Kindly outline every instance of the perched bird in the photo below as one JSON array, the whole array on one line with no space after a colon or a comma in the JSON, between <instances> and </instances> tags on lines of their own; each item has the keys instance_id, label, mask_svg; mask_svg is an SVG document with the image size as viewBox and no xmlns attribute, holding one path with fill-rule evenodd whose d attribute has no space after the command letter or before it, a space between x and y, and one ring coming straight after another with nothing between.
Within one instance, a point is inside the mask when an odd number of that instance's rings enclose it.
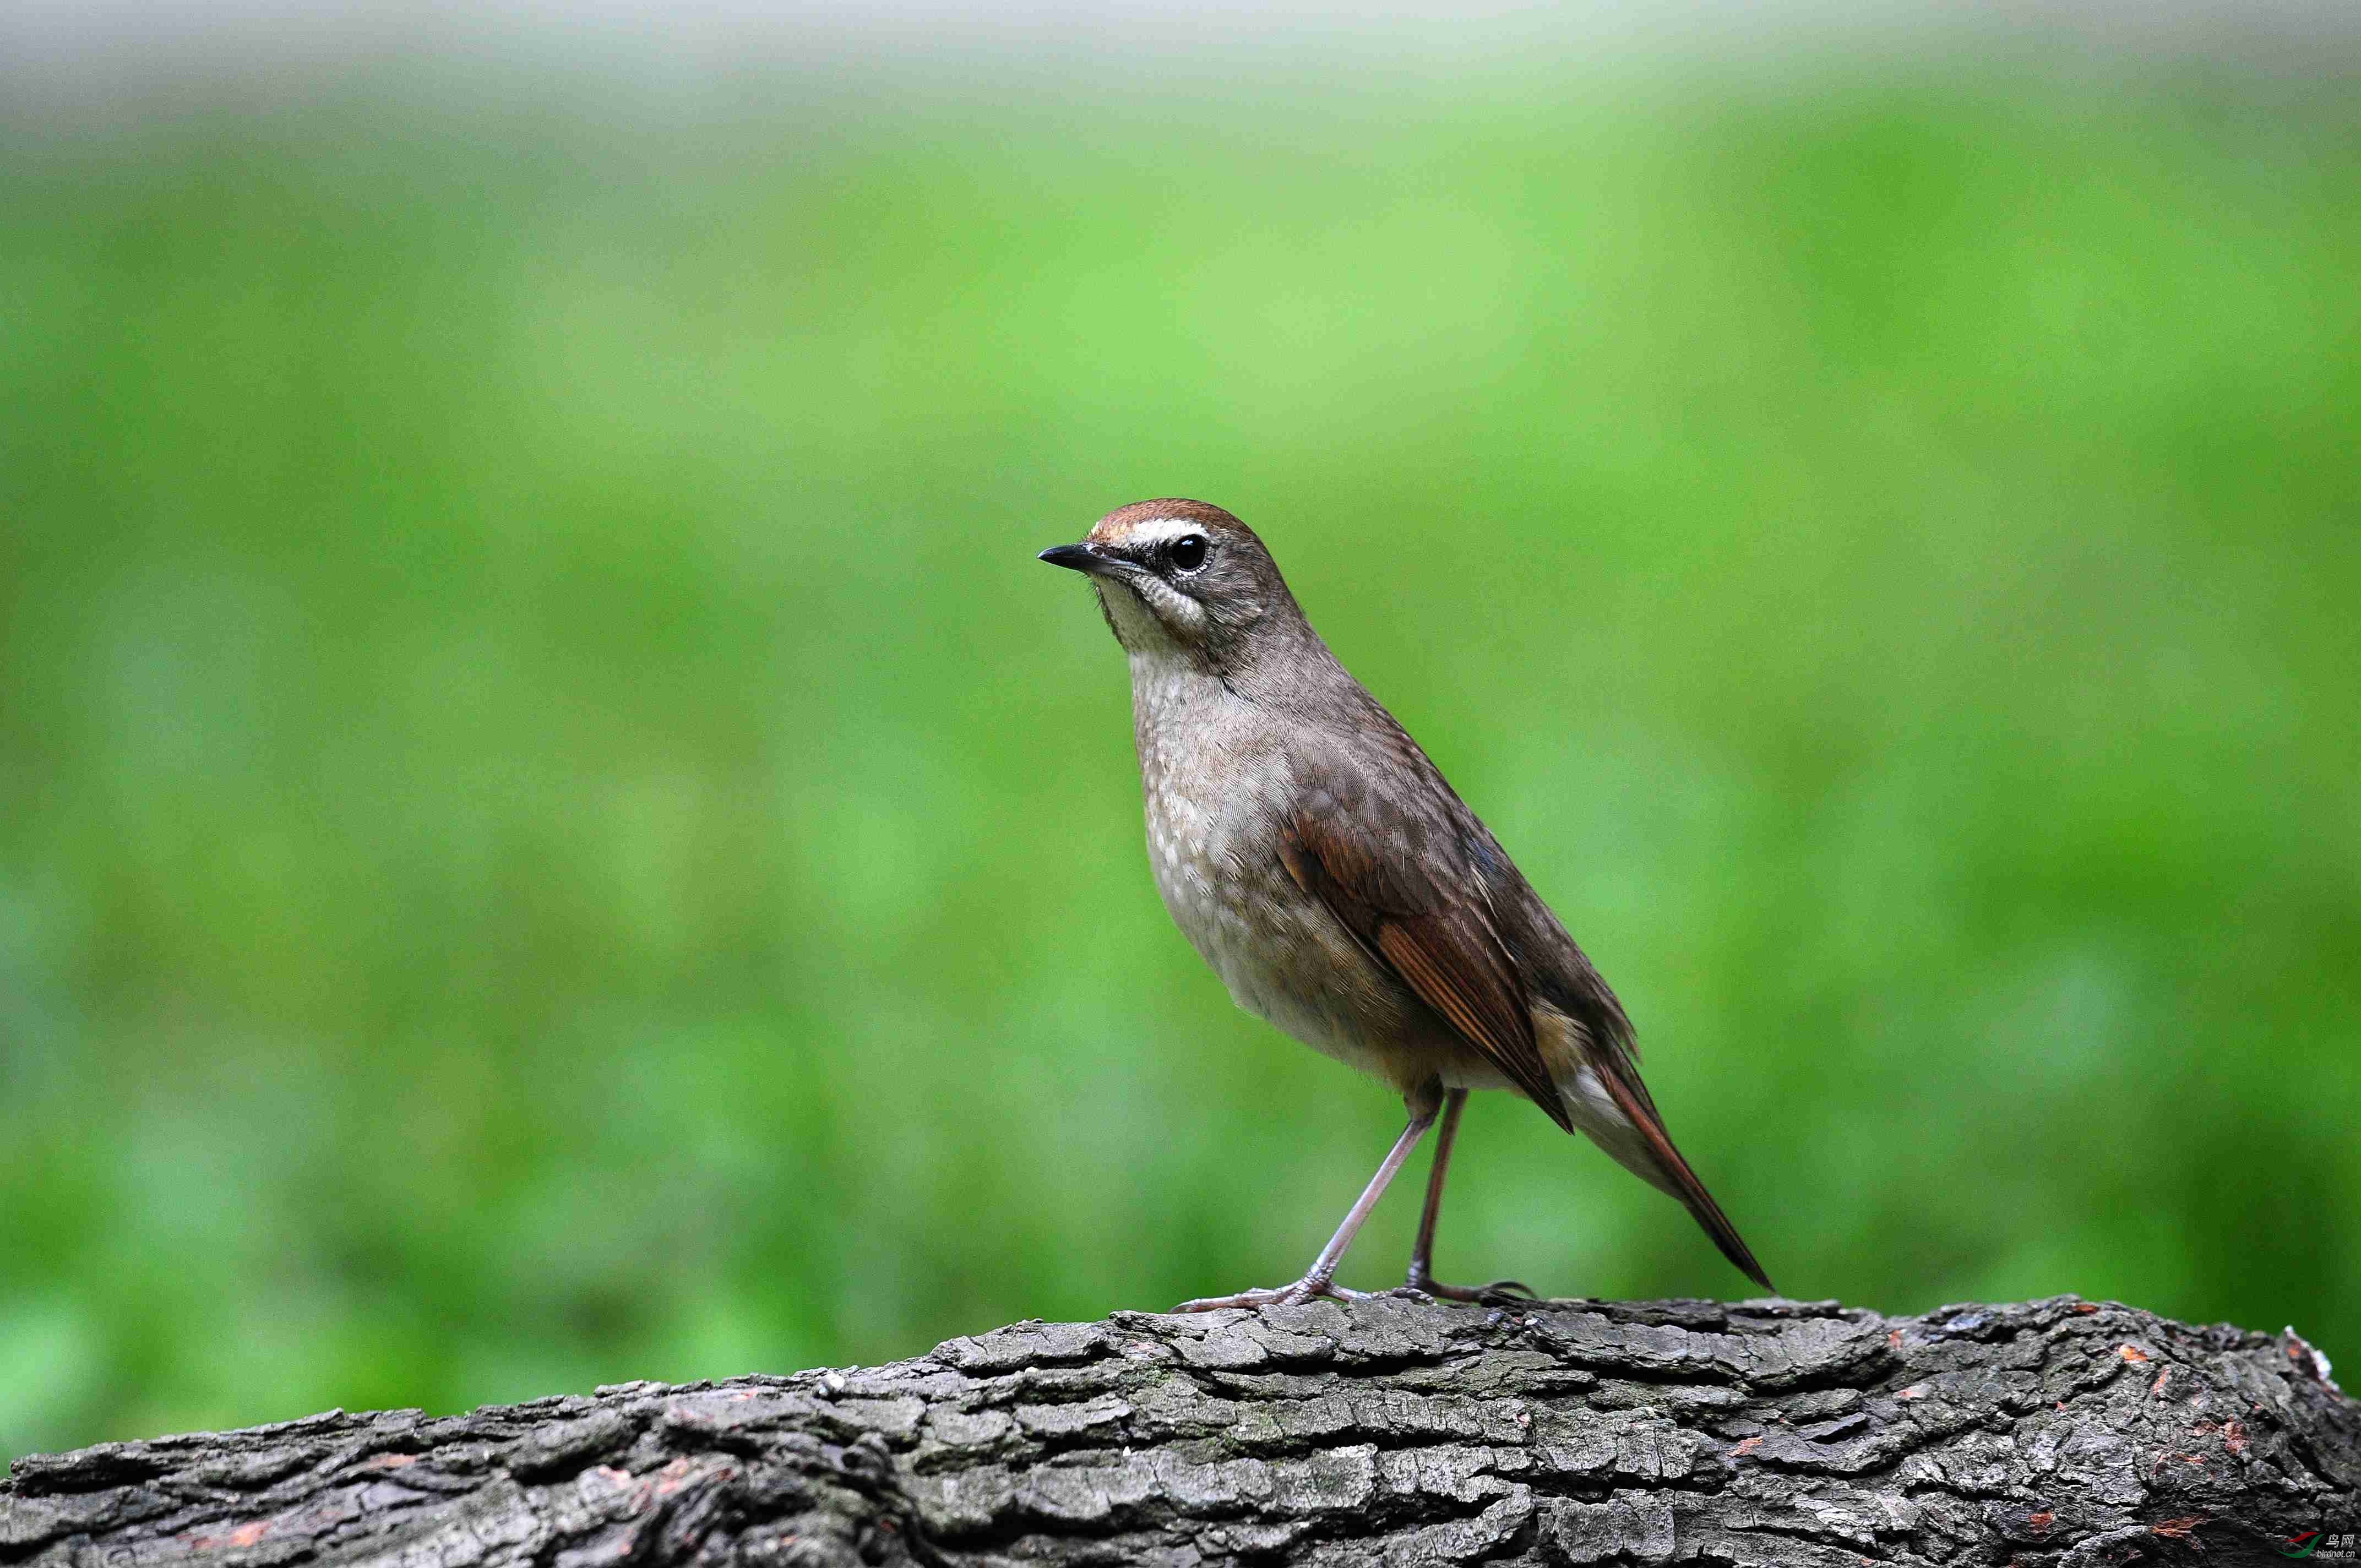
<instances>
[{"instance_id":1,"label":"perched bird","mask_svg":"<svg viewBox=\"0 0 2361 1568\"><path fill-rule=\"evenodd\" d=\"M1403 1094L1409 1123L1307 1274L1290 1285L1184 1302L1186 1311L1354 1296L1333 1278L1356 1233L1428 1127L1442 1122L1405 1289L1466 1301L1526 1290L1511 1280L1473 1288L1438 1284L1430 1272L1435 1227L1455 1129L1468 1090L1506 1088L1532 1101L1564 1130L1584 1133L1631 1172L1681 1201L1736 1267L1770 1289L1763 1269L1672 1141L1636 1067L1632 1025L1607 983L1488 831L1393 717L1348 674L1307 620L1258 536L1228 511L1199 500L1167 499L1136 502L1102 517L1082 542L1041 551L1040 560L1086 574L1129 665L1151 871L1168 912L1240 1006L1318 1050L1381 1079Z\"/></svg>"}]
</instances>

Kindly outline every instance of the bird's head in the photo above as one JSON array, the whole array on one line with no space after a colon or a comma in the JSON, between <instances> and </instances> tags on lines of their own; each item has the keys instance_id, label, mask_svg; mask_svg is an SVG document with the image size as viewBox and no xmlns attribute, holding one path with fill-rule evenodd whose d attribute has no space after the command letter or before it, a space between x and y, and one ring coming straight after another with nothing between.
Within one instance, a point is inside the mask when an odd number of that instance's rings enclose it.
<instances>
[{"instance_id":1,"label":"bird's head","mask_svg":"<svg viewBox=\"0 0 2361 1568\"><path fill-rule=\"evenodd\" d=\"M1146 657L1176 654L1217 671L1235 663L1261 635L1301 623L1301 616L1274 562L1252 529L1218 506L1186 499L1162 499L1131 503L1101 518L1082 542L1042 551L1040 560L1090 575L1113 633L1130 653Z\"/></svg>"}]
</instances>

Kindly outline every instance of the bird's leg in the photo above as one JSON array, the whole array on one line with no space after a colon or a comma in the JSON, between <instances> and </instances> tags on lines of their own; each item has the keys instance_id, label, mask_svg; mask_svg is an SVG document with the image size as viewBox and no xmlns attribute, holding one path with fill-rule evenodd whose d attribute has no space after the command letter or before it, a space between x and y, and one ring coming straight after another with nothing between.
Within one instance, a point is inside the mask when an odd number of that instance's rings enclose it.
<instances>
[{"instance_id":1,"label":"bird's leg","mask_svg":"<svg viewBox=\"0 0 2361 1568\"><path fill-rule=\"evenodd\" d=\"M1422 1215L1406 1278L1404 1292L1469 1302L1492 1302L1520 1297L1530 1299L1534 1294L1529 1288L1515 1280L1500 1280L1472 1288L1440 1284L1431 1275L1432 1251L1449 1162L1460 1117L1468 1093L1465 1088L1455 1088L1446 1092Z\"/></svg>"},{"instance_id":2,"label":"bird's leg","mask_svg":"<svg viewBox=\"0 0 2361 1568\"><path fill-rule=\"evenodd\" d=\"M1348 1299L1362 1299L1368 1293L1347 1290L1332 1283L1334 1275L1357 1233L1422 1135L1434 1121L1439 1099L1437 1086L1429 1085L1413 1097L1405 1096L1411 1119L1353 1206L1303 1277L1285 1288L1248 1289L1231 1296L1193 1299L1173 1308L1175 1313L1303 1302L1317 1297Z\"/></svg>"}]
</instances>

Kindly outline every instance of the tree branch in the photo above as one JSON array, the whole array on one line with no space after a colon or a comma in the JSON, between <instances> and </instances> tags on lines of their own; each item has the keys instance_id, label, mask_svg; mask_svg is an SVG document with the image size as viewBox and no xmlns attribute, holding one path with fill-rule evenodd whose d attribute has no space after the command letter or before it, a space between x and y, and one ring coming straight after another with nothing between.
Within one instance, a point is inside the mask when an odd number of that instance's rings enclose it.
<instances>
[{"instance_id":1,"label":"tree branch","mask_svg":"<svg viewBox=\"0 0 2361 1568\"><path fill-rule=\"evenodd\" d=\"M1098 1324L1018 1324L888 1366L669 1387L643 1382L448 1418L336 1412L238 1432L175 1437L19 1460L0 1489L0 1562L115 1568L395 1562L416 1568L1044 1563L1632 1563L2047 1565L2271 1562L2298 1531L2361 1530L2361 1414L2309 1344L2067 1299L1890 1319L1827 1303L1543 1302L1489 1311L1385 1300L1185 1317L1123 1313Z\"/></svg>"}]
</instances>

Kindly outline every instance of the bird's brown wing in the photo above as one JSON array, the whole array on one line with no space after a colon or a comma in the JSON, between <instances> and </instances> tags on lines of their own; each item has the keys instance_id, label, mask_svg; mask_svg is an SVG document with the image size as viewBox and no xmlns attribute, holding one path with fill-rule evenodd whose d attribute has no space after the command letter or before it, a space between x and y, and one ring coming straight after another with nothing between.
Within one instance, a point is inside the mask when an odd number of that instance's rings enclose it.
<instances>
[{"instance_id":1,"label":"bird's brown wing","mask_svg":"<svg viewBox=\"0 0 2361 1568\"><path fill-rule=\"evenodd\" d=\"M1382 860L1366 845L1389 843L1393 835L1383 823L1349 824L1335 811L1297 810L1281 839L1280 858L1295 883L1331 911L1379 965L1389 971L1567 1132L1575 1129L1536 1042L1529 999L1513 960L1482 905L1444 891L1415 855L1389 854Z\"/></svg>"}]
</instances>

